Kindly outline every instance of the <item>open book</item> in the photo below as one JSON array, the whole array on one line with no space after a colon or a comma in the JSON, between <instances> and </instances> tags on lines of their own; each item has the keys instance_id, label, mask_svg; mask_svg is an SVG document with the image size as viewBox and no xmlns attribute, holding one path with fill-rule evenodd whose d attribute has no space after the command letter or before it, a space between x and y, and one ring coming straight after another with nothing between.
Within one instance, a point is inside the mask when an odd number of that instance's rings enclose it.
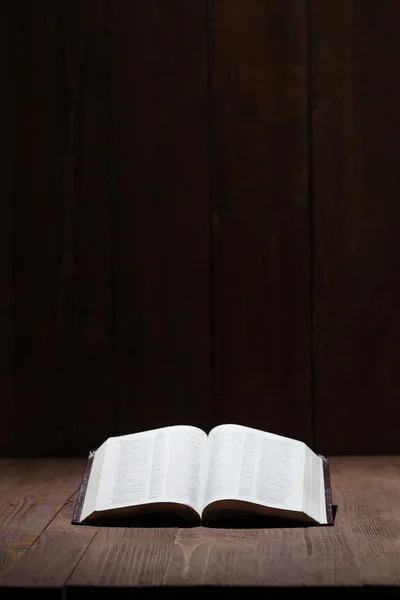
<instances>
[{"instance_id":1,"label":"open book","mask_svg":"<svg viewBox=\"0 0 400 600\"><path fill-rule=\"evenodd\" d=\"M264 515L294 519L322 524L332 524L332 505L328 463L326 459L316 454L302 442L243 426L226 424L216 427L208 434L193 426L172 426L119 437L111 437L96 450L91 452L79 491L72 523L100 522L104 519L123 518L151 513L170 513L185 517L194 522L212 520L234 515Z\"/></svg>"}]
</instances>

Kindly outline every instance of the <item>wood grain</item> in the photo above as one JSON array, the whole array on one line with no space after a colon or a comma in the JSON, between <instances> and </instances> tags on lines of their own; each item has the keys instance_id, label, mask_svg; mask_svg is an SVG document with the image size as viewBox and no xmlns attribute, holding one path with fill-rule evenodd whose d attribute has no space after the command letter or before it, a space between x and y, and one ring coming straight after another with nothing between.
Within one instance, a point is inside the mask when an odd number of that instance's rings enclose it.
<instances>
[{"instance_id":1,"label":"wood grain","mask_svg":"<svg viewBox=\"0 0 400 600\"><path fill-rule=\"evenodd\" d=\"M16 10L15 47L15 68L18 75L14 82L15 139L13 157L15 179L14 192L15 246L14 256L16 401L19 408L20 442L19 453L23 455L66 455L86 453L89 448L102 442L112 426L112 322L111 247L108 196L108 76L106 1L56 3L46 0L34 4L26 0L21 0Z\"/></svg>"},{"instance_id":2,"label":"wood grain","mask_svg":"<svg viewBox=\"0 0 400 600\"><path fill-rule=\"evenodd\" d=\"M161 596L170 586L184 594L198 586L204 595L207 586L230 586L230 590L240 589L263 593L289 587L294 591L327 591L347 587L351 590L383 594L387 589L395 594L400 585L400 517L398 509L400 490L400 457L341 457L330 459L334 503L338 507L333 527L257 527L250 529L147 527L95 527L73 526L70 522L74 499L70 497L76 489L85 463L78 460L16 460L0 462L0 570L3 575L0 594L4 597L23 588L56 591L65 586L62 597L79 598L90 592L112 594L117 589L130 594L142 588L158 590Z\"/></svg>"},{"instance_id":3,"label":"wood grain","mask_svg":"<svg viewBox=\"0 0 400 600\"><path fill-rule=\"evenodd\" d=\"M112 18L113 75L112 88L112 137L115 181L114 222L115 319L116 333L116 404L118 433L128 433L143 429L181 423L205 426L210 420L210 380L209 193L207 64L207 0L182 0L143 2L125 0L114 6Z\"/></svg>"},{"instance_id":4,"label":"wood grain","mask_svg":"<svg viewBox=\"0 0 400 600\"><path fill-rule=\"evenodd\" d=\"M33 459L1 459L0 464L0 577L4 577L14 566L36 541L39 536L78 488L84 466L84 461L77 459L54 460L48 459L37 460ZM53 552L61 541L60 537L57 544Z\"/></svg>"},{"instance_id":5,"label":"wood grain","mask_svg":"<svg viewBox=\"0 0 400 600\"><path fill-rule=\"evenodd\" d=\"M369 458L353 458L331 459L331 471L334 503L338 506L334 527L281 528L269 529L233 530L197 528L179 531L164 579L164 584L173 586L192 585L275 587L316 586L400 586L400 546L398 542L400 534L400 519L397 507L400 490L400 458L375 457Z\"/></svg>"},{"instance_id":6,"label":"wood grain","mask_svg":"<svg viewBox=\"0 0 400 600\"><path fill-rule=\"evenodd\" d=\"M11 154L13 130L13 95L10 87L11 75L13 67L12 44L12 37L11 32L14 26L14 16L10 6L1 5L0 13L0 75L1 79L0 110L0 173L2 186L1 199L0 226L0 273L1 277L0 296L0 388L2 400L2 415L0 421L0 456L9 456L17 453L18 445L18 419L17 404L14 397L14 297L13 274L13 245L12 170Z\"/></svg>"},{"instance_id":7,"label":"wood grain","mask_svg":"<svg viewBox=\"0 0 400 600\"><path fill-rule=\"evenodd\" d=\"M344 2L311 0L311 29L313 85L314 207L315 239L315 303L316 441L319 452L335 454L399 453L400 449L398 430L398 400L400 385L398 361L400 354L400 205L395 194L400 182L398 166L400 153L397 141L400 134L398 111L400 92L396 73L400 43L396 25L400 18L400 4L394 0L383 0L379 5L358 0Z\"/></svg>"},{"instance_id":8,"label":"wood grain","mask_svg":"<svg viewBox=\"0 0 400 600\"><path fill-rule=\"evenodd\" d=\"M87 551L66 584L71 587L94 586L103 587L152 586L160 585L172 550L177 528L125 528L112 527L100 529Z\"/></svg>"},{"instance_id":9,"label":"wood grain","mask_svg":"<svg viewBox=\"0 0 400 600\"><path fill-rule=\"evenodd\" d=\"M310 344L310 248L308 193L306 1L252 0L244 3L239 0L219 0L211 3L212 123L213 257L215 385L216 418L220 422L236 422L307 440L311 441Z\"/></svg>"},{"instance_id":10,"label":"wood grain","mask_svg":"<svg viewBox=\"0 0 400 600\"><path fill-rule=\"evenodd\" d=\"M2 584L5 588L9 587L26 588L62 588L77 565L98 531L96 527L90 526L71 526L71 522L76 499L76 493L67 502L29 549L3 580Z\"/></svg>"}]
</instances>

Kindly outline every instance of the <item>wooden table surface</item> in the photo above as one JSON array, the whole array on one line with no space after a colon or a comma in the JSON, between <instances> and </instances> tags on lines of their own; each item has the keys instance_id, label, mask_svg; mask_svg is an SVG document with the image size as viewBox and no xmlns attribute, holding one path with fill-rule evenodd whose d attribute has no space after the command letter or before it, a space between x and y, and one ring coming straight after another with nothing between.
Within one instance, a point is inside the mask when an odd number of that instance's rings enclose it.
<instances>
[{"instance_id":1,"label":"wooden table surface","mask_svg":"<svg viewBox=\"0 0 400 600\"><path fill-rule=\"evenodd\" d=\"M60 598L77 597L90 591L115 592L116 587L130 593L140 587L148 588L145 592L167 591L166 586L177 586L187 594L189 586L202 586L192 590L204 594L209 586L230 586L229 593L243 592L248 586L253 593L278 591L291 586L308 593L321 588L355 587L353 591L371 592L389 592L400 599L400 457L339 457L330 459L334 503L337 507L335 525L331 527L301 527L241 528L112 527L74 526L70 525L75 498L85 461L77 459L4 459L0 461L0 592L2 598L23 591L41 590Z\"/></svg>"}]
</instances>

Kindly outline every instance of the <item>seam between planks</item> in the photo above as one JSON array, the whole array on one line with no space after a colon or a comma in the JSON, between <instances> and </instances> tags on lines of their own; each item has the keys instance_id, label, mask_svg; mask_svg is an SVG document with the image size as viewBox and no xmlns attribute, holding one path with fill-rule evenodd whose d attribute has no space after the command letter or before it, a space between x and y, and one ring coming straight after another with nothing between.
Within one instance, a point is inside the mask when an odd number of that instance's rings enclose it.
<instances>
[{"instance_id":1,"label":"seam between planks","mask_svg":"<svg viewBox=\"0 0 400 600\"><path fill-rule=\"evenodd\" d=\"M68 497L64 502L60 508L58 509L50 520L45 526L42 530L29 545L24 552L20 555L15 563L10 570L6 572L4 576L0 578L0 585L3 580L11 574L20 561L25 555L32 547L36 543L39 538L47 529L57 516L64 508L70 501L77 492L79 485Z\"/></svg>"},{"instance_id":2,"label":"seam between planks","mask_svg":"<svg viewBox=\"0 0 400 600\"><path fill-rule=\"evenodd\" d=\"M92 538L82 554L79 560L78 560L73 568L62 585L63 594L62 596L63 600L67 597L67 589L68 583L75 571L77 569L89 548L90 548L100 529L98 528L94 534Z\"/></svg>"},{"instance_id":3,"label":"seam between planks","mask_svg":"<svg viewBox=\"0 0 400 600\"><path fill-rule=\"evenodd\" d=\"M314 128L313 63L312 28L312 8L311 4L312 0L306 0L306 42L307 46L306 51L307 56L306 61L307 74L306 72L307 116L307 178L308 176L307 188L309 211L309 267L310 271L309 276L309 337L310 383L310 407L311 442L314 448L316 444L316 378L315 365L316 361L314 320L315 316L315 210L314 157Z\"/></svg>"},{"instance_id":4,"label":"seam between planks","mask_svg":"<svg viewBox=\"0 0 400 600\"><path fill-rule=\"evenodd\" d=\"M182 530L182 528L178 528L174 536L173 541L171 548L166 565L163 571L161 579L161 586L165 584L165 580L166 574L170 565L173 552L176 542L179 537Z\"/></svg>"}]
</instances>

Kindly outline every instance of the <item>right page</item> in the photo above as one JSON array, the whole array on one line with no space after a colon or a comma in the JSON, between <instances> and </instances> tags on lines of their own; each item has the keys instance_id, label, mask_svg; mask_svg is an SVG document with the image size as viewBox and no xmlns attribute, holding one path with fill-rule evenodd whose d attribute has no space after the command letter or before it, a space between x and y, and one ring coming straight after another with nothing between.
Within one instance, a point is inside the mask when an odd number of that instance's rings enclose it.
<instances>
[{"instance_id":1,"label":"right page","mask_svg":"<svg viewBox=\"0 0 400 600\"><path fill-rule=\"evenodd\" d=\"M274 513L281 515L283 510L287 516L310 519L320 523L327 523L326 516L322 459L316 455L302 442L277 435L238 425L222 425L213 429L209 435L209 458L207 484L204 503L205 513L212 503L216 502L222 506L228 501L236 501L237 507L252 504L254 508L260 508L259 512Z\"/></svg>"}]
</instances>

